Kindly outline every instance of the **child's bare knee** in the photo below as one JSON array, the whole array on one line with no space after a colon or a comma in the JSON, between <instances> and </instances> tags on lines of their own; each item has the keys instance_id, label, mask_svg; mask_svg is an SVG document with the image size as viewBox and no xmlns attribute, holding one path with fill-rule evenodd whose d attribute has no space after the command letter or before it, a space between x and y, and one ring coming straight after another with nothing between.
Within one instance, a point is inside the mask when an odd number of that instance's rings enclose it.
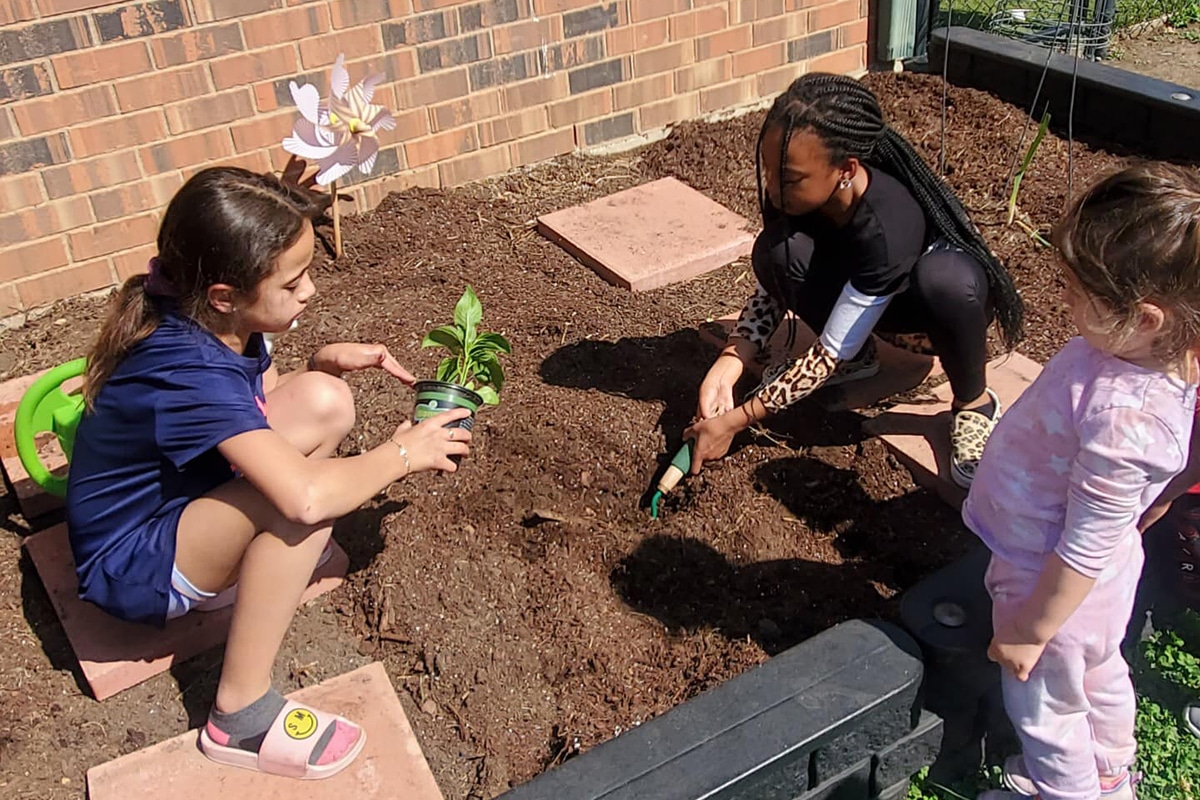
<instances>
[{"instance_id":1,"label":"child's bare knee","mask_svg":"<svg viewBox=\"0 0 1200 800\"><path fill-rule=\"evenodd\" d=\"M305 400L315 418L339 439L349 433L355 424L356 416L353 394L348 384L343 380L321 372L312 372L305 375Z\"/></svg>"}]
</instances>

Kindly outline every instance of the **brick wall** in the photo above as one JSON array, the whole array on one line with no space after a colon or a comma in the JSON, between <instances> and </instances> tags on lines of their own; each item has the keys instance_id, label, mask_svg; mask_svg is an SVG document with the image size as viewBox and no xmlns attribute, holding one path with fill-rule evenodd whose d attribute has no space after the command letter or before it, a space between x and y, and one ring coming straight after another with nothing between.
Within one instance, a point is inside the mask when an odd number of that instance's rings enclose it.
<instances>
[{"instance_id":1,"label":"brick wall","mask_svg":"<svg viewBox=\"0 0 1200 800\"><path fill-rule=\"evenodd\" d=\"M66 296L106 287L146 267L163 206L188 176L201 167L221 163L261 170L281 167L288 157L279 145L295 117L287 83L294 78L324 87L328 66L343 52L353 81L377 70L387 75L376 96L397 114L397 130L381 135L382 151L370 180L348 180L358 208L373 207L390 191L414 185L449 187L771 96L804 71L856 72L866 65L866 0L327 0L0 0L0 319Z\"/></svg>"}]
</instances>

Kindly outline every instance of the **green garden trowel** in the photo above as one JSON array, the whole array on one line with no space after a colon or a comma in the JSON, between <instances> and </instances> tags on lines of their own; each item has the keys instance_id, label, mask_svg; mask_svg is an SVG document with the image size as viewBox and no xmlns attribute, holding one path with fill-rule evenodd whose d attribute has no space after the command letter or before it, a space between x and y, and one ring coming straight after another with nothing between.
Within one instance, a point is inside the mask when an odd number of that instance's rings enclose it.
<instances>
[{"instance_id":1,"label":"green garden trowel","mask_svg":"<svg viewBox=\"0 0 1200 800\"><path fill-rule=\"evenodd\" d=\"M670 492L691 469L694 440L689 438L678 450L656 485L656 489L650 501L650 509L651 517L657 519L659 503L663 496Z\"/></svg>"}]
</instances>

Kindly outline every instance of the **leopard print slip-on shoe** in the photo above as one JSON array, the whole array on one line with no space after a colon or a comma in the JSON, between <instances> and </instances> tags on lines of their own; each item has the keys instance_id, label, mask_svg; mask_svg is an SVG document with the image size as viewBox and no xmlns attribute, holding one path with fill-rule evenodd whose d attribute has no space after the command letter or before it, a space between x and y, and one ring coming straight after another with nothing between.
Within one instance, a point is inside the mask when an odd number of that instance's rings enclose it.
<instances>
[{"instance_id":1,"label":"leopard print slip-on shoe","mask_svg":"<svg viewBox=\"0 0 1200 800\"><path fill-rule=\"evenodd\" d=\"M978 411L970 410L962 410L954 413L951 435L951 472L954 483L963 489L969 489L973 479L987 441L1001 416L1001 403L994 391L989 388L985 390L991 398L993 403L993 412L990 417Z\"/></svg>"}]
</instances>

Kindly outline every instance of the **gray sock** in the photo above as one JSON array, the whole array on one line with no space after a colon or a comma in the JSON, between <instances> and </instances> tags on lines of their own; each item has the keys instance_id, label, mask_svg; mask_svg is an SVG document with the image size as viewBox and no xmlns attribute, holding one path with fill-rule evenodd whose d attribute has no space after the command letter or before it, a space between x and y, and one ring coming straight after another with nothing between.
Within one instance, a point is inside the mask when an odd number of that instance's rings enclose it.
<instances>
[{"instance_id":1,"label":"gray sock","mask_svg":"<svg viewBox=\"0 0 1200 800\"><path fill-rule=\"evenodd\" d=\"M258 751L270 727L286 704L286 699L272 687L262 697L239 711L228 713L222 712L214 707L210 713L209 722L230 737L229 746L253 752ZM329 726L315 745L308 760L309 764L316 764L336 730L336 726Z\"/></svg>"}]
</instances>

